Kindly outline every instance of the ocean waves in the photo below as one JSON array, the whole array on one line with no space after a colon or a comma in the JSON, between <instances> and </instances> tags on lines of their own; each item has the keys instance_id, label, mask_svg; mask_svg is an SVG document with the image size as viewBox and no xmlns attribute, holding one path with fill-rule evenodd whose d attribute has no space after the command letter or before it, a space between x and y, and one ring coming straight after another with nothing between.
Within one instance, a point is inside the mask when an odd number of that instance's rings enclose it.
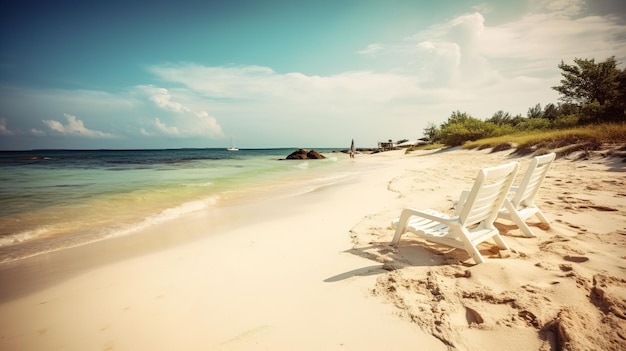
<instances>
[{"instance_id":1,"label":"ocean waves","mask_svg":"<svg viewBox=\"0 0 626 351\"><path fill-rule=\"evenodd\" d=\"M335 157L324 160L300 162L279 161L288 153L285 149L242 151L235 154L220 150L184 150L72 151L52 152L48 155L38 150L35 161L27 155L20 155L21 159L13 155L0 154L0 165L3 181L0 188L0 263L137 232L195 212L203 211L231 200L267 196L279 193L288 195L309 192L347 177L335 168L340 164ZM112 173L112 163L118 164Z\"/></svg>"}]
</instances>

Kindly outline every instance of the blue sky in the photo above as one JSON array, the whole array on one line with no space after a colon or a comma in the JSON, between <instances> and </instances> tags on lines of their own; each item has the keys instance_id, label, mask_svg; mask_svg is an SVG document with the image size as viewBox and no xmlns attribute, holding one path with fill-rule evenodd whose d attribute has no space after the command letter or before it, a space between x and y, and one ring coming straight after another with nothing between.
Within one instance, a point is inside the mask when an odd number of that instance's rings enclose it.
<instances>
[{"instance_id":1,"label":"blue sky","mask_svg":"<svg viewBox=\"0 0 626 351\"><path fill-rule=\"evenodd\" d=\"M424 127L446 121L452 111L461 110L484 120L499 110L525 115L530 106L558 102L558 94L550 88L560 82L560 60L571 63L575 57L602 60L614 55L619 63L626 59L626 7L621 0L543 0L495 1L454 0L234 1L29 1L17 2L0 14L0 149L67 148L141 148L226 147L232 138L242 148L288 147L347 147L353 137L358 147L372 147L380 140L422 137Z\"/></svg>"}]
</instances>

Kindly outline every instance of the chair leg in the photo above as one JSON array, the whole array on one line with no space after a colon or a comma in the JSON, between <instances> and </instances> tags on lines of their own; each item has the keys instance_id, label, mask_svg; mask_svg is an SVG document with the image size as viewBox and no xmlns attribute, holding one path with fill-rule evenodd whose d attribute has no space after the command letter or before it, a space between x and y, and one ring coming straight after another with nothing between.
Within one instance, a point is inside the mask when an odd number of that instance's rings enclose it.
<instances>
[{"instance_id":1,"label":"chair leg","mask_svg":"<svg viewBox=\"0 0 626 351\"><path fill-rule=\"evenodd\" d=\"M478 264L484 263L485 261L484 257L480 253L478 249L472 242L469 238L470 234L466 228L457 228L456 230L461 231L461 234L457 233L457 237L461 240L463 244L462 246L465 250L474 260Z\"/></svg>"},{"instance_id":2,"label":"chair leg","mask_svg":"<svg viewBox=\"0 0 626 351\"><path fill-rule=\"evenodd\" d=\"M391 245L397 245L402 235L406 230L407 225L409 220L411 216L406 210L403 210L400 217L396 227L396 230L393 238L391 242Z\"/></svg>"},{"instance_id":3,"label":"chair leg","mask_svg":"<svg viewBox=\"0 0 626 351\"><path fill-rule=\"evenodd\" d=\"M510 249L499 233L493 236L493 240L494 240L499 249L504 250L508 250Z\"/></svg>"},{"instance_id":4,"label":"chair leg","mask_svg":"<svg viewBox=\"0 0 626 351\"><path fill-rule=\"evenodd\" d=\"M546 216L537 208L537 212L535 214L538 219L543 223L548 225L549 227L550 222Z\"/></svg>"},{"instance_id":5,"label":"chair leg","mask_svg":"<svg viewBox=\"0 0 626 351\"><path fill-rule=\"evenodd\" d=\"M484 257L483 257L475 246L471 244L467 244L463 246L465 246L465 250L467 251L477 264L480 264L485 262L485 261Z\"/></svg>"},{"instance_id":6,"label":"chair leg","mask_svg":"<svg viewBox=\"0 0 626 351\"><path fill-rule=\"evenodd\" d=\"M523 218L519 216L519 215L515 207L506 199L504 205L509 213L510 218L520 229L526 237L534 237L536 236L528 226Z\"/></svg>"},{"instance_id":7,"label":"chair leg","mask_svg":"<svg viewBox=\"0 0 626 351\"><path fill-rule=\"evenodd\" d=\"M514 212L515 213L511 213L511 218L514 223L518 226L525 236L530 237L537 237L534 233L526 223L523 218L522 218Z\"/></svg>"},{"instance_id":8,"label":"chair leg","mask_svg":"<svg viewBox=\"0 0 626 351\"><path fill-rule=\"evenodd\" d=\"M402 228L401 230L399 226L398 228L397 226L395 234L391 242L391 245L396 246L394 245L398 245L400 239L404 231Z\"/></svg>"}]
</instances>

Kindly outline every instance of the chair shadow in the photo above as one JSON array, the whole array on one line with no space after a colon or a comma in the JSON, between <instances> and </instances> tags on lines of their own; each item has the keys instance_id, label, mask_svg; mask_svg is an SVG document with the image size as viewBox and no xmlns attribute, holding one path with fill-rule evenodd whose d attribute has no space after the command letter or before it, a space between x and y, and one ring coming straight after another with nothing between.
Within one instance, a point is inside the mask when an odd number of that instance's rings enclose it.
<instances>
[{"instance_id":1,"label":"chair shadow","mask_svg":"<svg viewBox=\"0 0 626 351\"><path fill-rule=\"evenodd\" d=\"M384 265L374 265L360 268L346 272L330 277L324 280L324 282L335 282L347 279L352 277L359 276L368 276L380 274L385 273Z\"/></svg>"},{"instance_id":2,"label":"chair shadow","mask_svg":"<svg viewBox=\"0 0 626 351\"><path fill-rule=\"evenodd\" d=\"M409 266L435 266L447 264L443 253L434 253L421 245L404 245L397 247L393 247L386 243L373 243L369 246L363 247L358 247L344 251L345 252L377 262L379 264L364 267L335 275L324 280L324 282L335 282L351 278L357 276L367 276L383 274L398 269Z\"/></svg>"},{"instance_id":3,"label":"chair shadow","mask_svg":"<svg viewBox=\"0 0 626 351\"><path fill-rule=\"evenodd\" d=\"M523 238L527 238L517 225L512 223L505 220L499 220L496 222L494 222L494 226L498 229L501 235L505 237ZM537 221L538 222L526 222L527 225L532 228L536 228L541 230L545 232L550 229L550 226L541 222Z\"/></svg>"},{"instance_id":4,"label":"chair shadow","mask_svg":"<svg viewBox=\"0 0 626 351\"><path fill-rule=\"evenodd\" d=\"M418 243L410 243L395 247L390 246L388 242L370 242L371 246L361 247L357 247L344 251L345 252L377 262L380 264L363 267L335 275L324 280L324 282L335 282L344 280L358 276L369 276L383 274L398 269L409 266L432 266L445 265L447 260L444 253L431 250Z\"/></svg>"},{"instance_id":5,"label":"chair shadow","mask_svg":"<svg viewBox=\"0 0 626 351\"><path fill-rule=\"evenodd\" d=\"M346 251L345 252L384 264L382 269L389 271L409 266L418 267L426 267L459 264L473 266L471 258L468 253L462 250L416 239L410 238L403 239L398 246L392 246L387 242L369 242L370 246L356 247Z\"/></svg>"}]
</instances>

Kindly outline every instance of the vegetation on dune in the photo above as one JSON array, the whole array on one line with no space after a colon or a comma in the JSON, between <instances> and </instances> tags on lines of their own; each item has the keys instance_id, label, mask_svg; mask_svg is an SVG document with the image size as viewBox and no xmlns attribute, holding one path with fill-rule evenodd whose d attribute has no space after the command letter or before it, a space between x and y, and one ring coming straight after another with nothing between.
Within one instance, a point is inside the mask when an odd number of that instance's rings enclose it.
<instances>
[{"instance_id":1,"label":"vegetation on dune","mask_svg":"<svg viewBox=\"0 0 626 351\"><path fill-rule=\"evenodd\" d=\"M438 143L425 143L417 145L409 147L405 150L405 154L407 154L411 152L411 151L420 150L428 151L429 150L434 150L444 148L446 147L446 145Z\"/></svg>"},{"instance_id":2,"label":"vegetation on dune","mask_svg":"<svg viewBox=\"0 0 626 351\"><path fill-rule=\"evenodd\" d=\"M438 126L432 123L423 131L425 138L430 141L431 146L437 145L446 147L461 146L470 149L492 148L496 151L515 148L517 152L522 154L544 149L559 150L566 154L570 150L591 150L599 148L603 144L626 144L626 69L620 70L614 56L603 62L596 63L594 59L574 59L574 65L569 65L562 62L558 65L562 72L561 84L552 88L561 94L560 102L556 104L551 103L542 108L540 104L529 108L526 116L511 116L508 112L498 111L490 118L482 120L460 111L453 112L447 121Z\"/></svg>"},{"instance_id":3,"label":"vegetation on dune","mask_svg":"<svg viewBox=\"0 0 626 351\"><path fill-rule=\"evenodd\" d=\"M494 148L494 151L500 151L515 148L517 152L522 154L529 153L542 148L546 149L557 150L562 149L562 153L566 153L581 150L597 150L604 144L620 145L626 143L626 124L622 123L605 123L565 129L522 132L504 136L487 138L466 142L461 146L466 149L479 149Z\"/></svg>"}]
</instances>

